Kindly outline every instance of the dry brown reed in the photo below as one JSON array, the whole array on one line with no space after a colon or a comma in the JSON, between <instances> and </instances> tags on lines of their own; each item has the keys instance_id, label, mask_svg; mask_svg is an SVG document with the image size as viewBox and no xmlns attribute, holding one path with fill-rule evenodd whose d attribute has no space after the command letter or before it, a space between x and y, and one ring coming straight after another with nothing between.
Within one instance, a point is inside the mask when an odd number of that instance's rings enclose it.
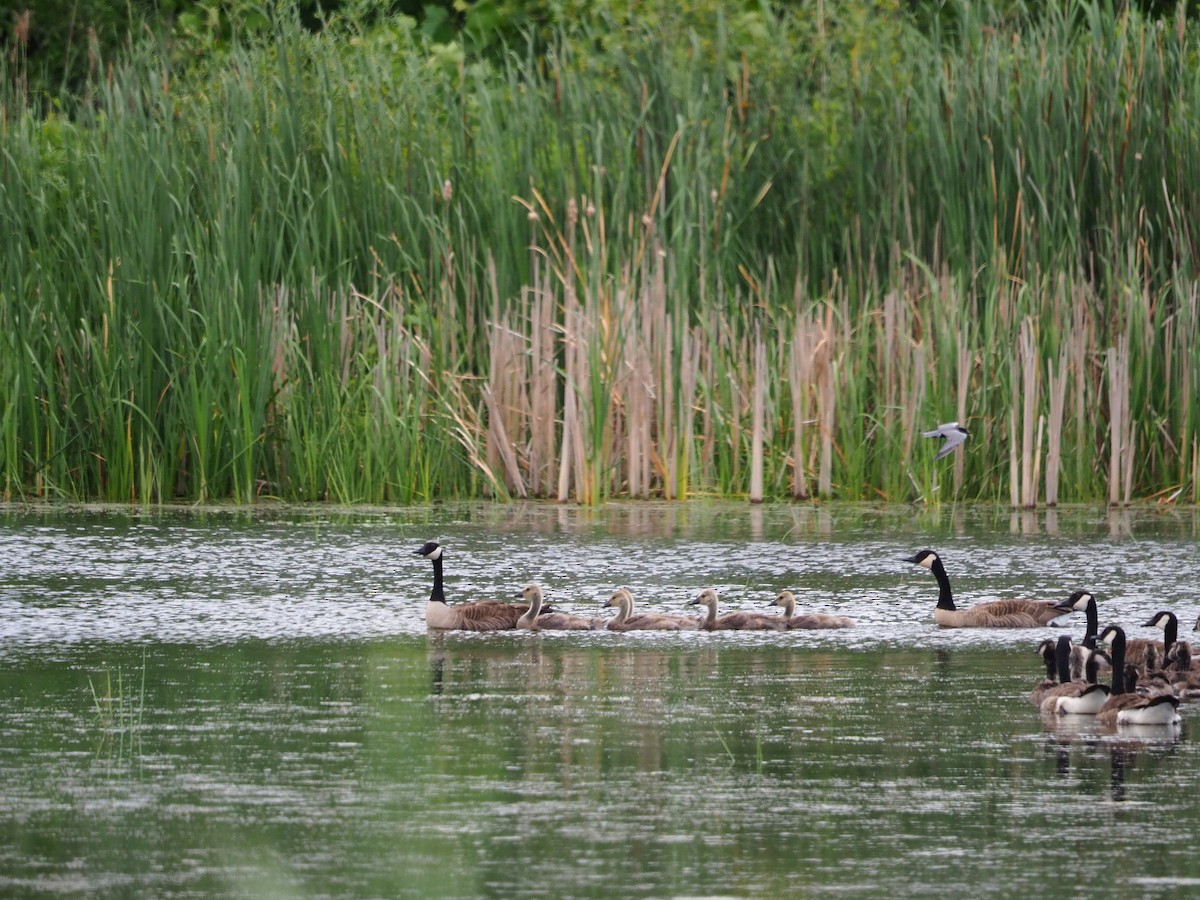
<instances>
[{"instance_id":1,"label":"dry brown reed","mask_svg":"<svg viewBox=\"0 0 1200 900\"><path fill-rule=\"evenodd\" d=\"M1051 507L1056 506L1058 502L1059 475L1062 455L1062 433L1067 381L1067 352L1064 347L1056 366L1052 362L1048 380L1049 406L1048 437L1045 477L1045 503Z\"/></svg>"},{"instance_id":2,"label":"dry brown reed","mask_svg":"<svg viewBox=\"0 0 1200 900\"><path fill-rule=\"evenodd\" d=\"M1130 500L1133 455L1131 418L1129 408L1129 339L1127 331L1120 336L1117 346L1108 348L1106 355L1106 368L1108 383L1109 415L1109 504L1113 506L1127 504Z\"/></svg>"},{"instance_id":3,"label":"dry brown reed","mask_svg":"<svg viewBox=\"0 0 1200 900\"><path fill-rule=\"evenodd\" d=\"M954 462L954 494L959 496L972 463L998 425L1008 431L1010 499L1013 508L1036 508L1041 489L1050 507L1062 501L1064 446L1109 448L1109 499L1114 504L1130 502L1135 481L1133 451L1136 428L1130 414L1129 337L1107 350L1098 349L1094 292L1061 280L1045 288L1003 288L987 324L940 313L961 303L960 288L946 277L920 292L912 269L891 273L887 290L876 284L878 304L855 318L841 282L813 300L797 278L790 312L773 314L774 331L764 332L754 293L719 304L725 311L695 323L674 294L669 252L656 242L616 277L594 277L589 266L612 264L597 257L596 231L585 235L585 261L574 260L575 242L545 229L535 249L532 284L505 305L493 286L488 330L489 366L472 412L470 376L442 376L453 399L455 431L485 483L498 495L595 503L612 496L679 498L720 485L761 503L777 486L797 498L832 497L843 467L858 464L856 490L867 490L871 452L910 459L929 415L928 385L955 396L955 413L978 437ZM876 377L851 385L848 418L839 422L844 356L860 377L868 357ZM1043 364L1039 333L1044 323L1054 323L1059 347L1055 363ZM1179 458L1180 470L1195 476L1200 457L1189 427L1179 438L1189 455ZM1073 477L1087 479L1075 452ZM339 308L330 316L344 322L347 313ZM1000 384L1009 403L996 403ZM894 484L886 496L909 490Z\"/></svg>"},{"instance_id":4,"label":"dry brown reed","mask_svg":"<svg viewBox=\"0 0 1200 900\"><path fill-rule=\"evenodd\" d=\"M971 380L974 369L974 355L969 345L967 332L964 327L957 333L958 366L956 420L969 429L967 424L968 414L968 399ZM962 490L965 461L963 453L956 453L953 474L953 490L956 497Z\"/></svg>"},{"instance_id":5,"label":"dry brown reed","mask_svg":"<svg viewBox=\"0 0 1200 900\"><path fill-rule=\"evenodd\" d=\"M1021 391L1021 443L1019 491L1020 505L1025 508L1034 508L1037 504L1037 491L1035 431L1039 398L1039 361L1032 317L1025 317L1021 322L1018 343ZM1016 382L1014 378L1014 416L1016 413Z\"/></svg>"},{"instance_id":6,"label":"dry brown reed","mask_svg":"<svg viewBox=\"0 0 1200 900\"><path fill-rule=\"evenodd\" d=\"M749 498L751 503L761 503L764 499L763 485L764 473L764 463L765 393L768 374L766 359L766 349L762 338L760 326L755 325L754 366L752 427L752 450Z\"/></svg>"},{"instance_id":7,"label":"dry brown reed","mask_svg":"<svg viewBox=\"0 0 1200 900\"><path fill-rule=\"evenodd\" d=\"M793 498L806 499L809 495L808 463L806 457L805 435L807 426L813 423L811 416L813 379L812 372L814 349L812 332L803 318L797 316L792 332L788 360L788 375L792 416L792 441L791 450L792 468L791 491Z\"/></svg>"}]
</instances>

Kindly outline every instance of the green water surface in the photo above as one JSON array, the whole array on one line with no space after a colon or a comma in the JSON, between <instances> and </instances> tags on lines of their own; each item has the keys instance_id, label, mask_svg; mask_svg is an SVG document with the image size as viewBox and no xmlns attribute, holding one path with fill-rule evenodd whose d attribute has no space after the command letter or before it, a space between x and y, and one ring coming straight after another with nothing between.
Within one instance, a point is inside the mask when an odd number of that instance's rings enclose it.
<instances>
[{"instance_id":1,"label":"green water surface","mask_svg":"<svg viewBox=\"0 0 1200 900\"><path fill-rule=\"evenodd\" d=\"M0 892L7 895L392 897L831 896L1185 896L1200 889L1200 862L1191 845L1200 817L1189 796L1200 776L1187 704L1181 730L1129 732L1044 721L1024 697L1041 674L1030 635L955 636L930 626L931 583L896 563L890 539L856 526L837 537L839 553L865 547L862 564L830 581L828 604L846 612L855 594L879 592L856 629L835 635L427 634L419 617L428 564L406 560L380 574L366 562L384 544L408 548L410 524L393 519L336 521L12 515L0 534L11 563L0 586ZM1131 620L1162 597L1143 598L1139 561L1149 549L1184 615L1193 541L1189 524L1115 535L1102 525L1062 535L997 535L987 525L935 536L966 569L1023 575L1019 565L996 562L1025 549L1048 556L1093 559L1109 611ZM525 541L533 557L552 547L558 556L535 574L573 604L604 593L613 562L652 539L679 552L678 581L715 555L714 570L736 572L745 542L720 543L720 520L708 534L631 535L618 528L529 530L523 524L438 525L502 581L513 579L511 552L490 563L487 546ZM768 557L784 547L823 572L834 546L769 524L760 540ZM917 526L897 526L896 549L931 537Z\"/></svg>"}]
</instances>

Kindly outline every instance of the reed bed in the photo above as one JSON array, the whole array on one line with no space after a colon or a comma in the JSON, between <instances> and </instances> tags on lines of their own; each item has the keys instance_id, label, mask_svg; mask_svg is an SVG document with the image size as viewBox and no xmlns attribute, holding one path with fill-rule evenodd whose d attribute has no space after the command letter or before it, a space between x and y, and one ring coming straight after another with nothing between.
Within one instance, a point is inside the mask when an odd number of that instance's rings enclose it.
<instances>
[{"instance_id":1,"label":"reed bed","mask_svg":"<svg viewBox=\"0 0 1200 900\"><path fill-rule=\"evenodd\" d=\"M228 65L199 82L149 45L135 49L72 115L43 116L9 92L1 109L0 214L12 235L0 275L0 489L5 499L71 497L144 503L269 497L346 502L421 502L443 497L539 497L593 504L614 497L681 499L698 495L889 500L983 499L1021 505L1199 497L1197 256L1191 223L1200 219L1200 94L1195 26L1167 27L1079 2L1016 28L985 6L963 5L955 33L923 35L888 19L853 67L814 36L781 62L661 31L625 34L621 54L575 56L579 36L492 62L448 66L405 34L346 42L283 29L270 46L235 49ZM955 417L972 431L964 452L939 462L919 431Z\"/></svg>"}]
</instances>

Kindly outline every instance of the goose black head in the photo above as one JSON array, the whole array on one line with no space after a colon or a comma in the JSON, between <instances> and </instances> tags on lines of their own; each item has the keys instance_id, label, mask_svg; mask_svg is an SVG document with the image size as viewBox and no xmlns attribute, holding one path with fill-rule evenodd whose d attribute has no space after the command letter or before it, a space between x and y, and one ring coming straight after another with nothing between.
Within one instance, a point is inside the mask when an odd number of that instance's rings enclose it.
<instances>
[{"instance_id":1,"label":"goose black head","mask_svg":"<svg viewBox=\"0 0 1200 900\"><path fill-rule=\"evenodd\" d=\"M1086 610L1089 604L1095 602L1095 598L1093 594L1086 590L1078 590L1073 593L1065 600L1055 604L1055 609L1067 611L1082 611Z\"/></svg>"},{"instance_id":2,"label":"goose black head","mask_svg":"<svg viewBox=\"0 0 1200 900\"><path fill-rule=\"evenodd\" d=\"M413 551L413 555L420 556L432 560L436 560L441 557L443 549L439 543L431 540L422 545L418 550Z\"/></svg>"},{"instance_id":3,"label":"goose black head","mask_svg":"<svg viewBox=\"0 0 1200 900\"><path fill-rule=\"evenodd\" d=\"M940 561L936 552L930 549L925 549L909 557L904 558L904 561L912 563L927 568L932 568L935 562Z\"/></svg>"},{"instance_id":4,"label":"goose black head","mask_svg":"<svg viewBox=\"0 0 1200 900\"><path fill-rule=\"evenodd\" d=\"M1149 621L1145 623L1144 627L1156 627L1165 630L1173 623L1177 624L1177 619L1174 613L1167 611L1160 611L1153 616Z\"/></svg>"}]
</instances>

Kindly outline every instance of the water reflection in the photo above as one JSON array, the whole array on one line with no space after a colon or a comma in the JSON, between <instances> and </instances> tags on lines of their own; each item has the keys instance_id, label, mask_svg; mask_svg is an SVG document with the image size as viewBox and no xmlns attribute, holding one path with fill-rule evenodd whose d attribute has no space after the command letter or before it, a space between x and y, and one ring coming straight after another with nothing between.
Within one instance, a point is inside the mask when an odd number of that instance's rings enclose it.
<instances>
[{"instance_id":1,"label":"water reflection","mask_svg":"<svg viewBox=\"0 0 1200 900\"><path fill-rule=\"evenodd\" d=\"M1083 784L1089 784L1089 775L1097 769L1097 764L1106 763L1109 774L1105 788L1114 801L1127 800L1127 776L1142 758L1152 761L1156 768L1165 759L1174 754L1183 738L1181 725L1098 725L1091 716L1060 716L1042 713L1042 720L1048 734L1044 745L1047 753L1054 757L1056 774L1062 778L1076 778Z\"/></svg>"}]
</instances>

